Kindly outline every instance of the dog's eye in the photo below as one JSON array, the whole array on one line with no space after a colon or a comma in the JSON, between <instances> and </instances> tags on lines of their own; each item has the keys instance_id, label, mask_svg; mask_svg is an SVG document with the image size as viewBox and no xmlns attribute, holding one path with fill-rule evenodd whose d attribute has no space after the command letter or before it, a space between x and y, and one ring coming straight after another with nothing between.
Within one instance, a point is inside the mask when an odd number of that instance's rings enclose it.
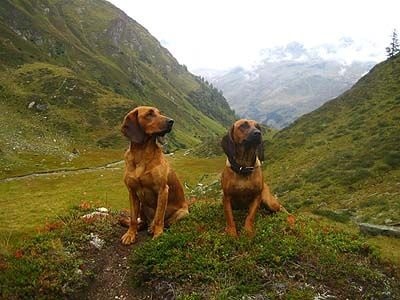
<instances>
[{"instance_id":1,"label":"dog's eye","mask_svg":"<svg viewBox=\"0 0 400 300\"><path fill-rule=\"evenodd\" d=\"M239 127L242 129L248 129L250 127L248 123L249 122L246 122L242 123Z\"/></svg>"},{"instance_id":2,"label":"dog's eye","mask_svg":"<svg viewBox=\"0 0 400 300\"><path fill-rule=\"evenodd\" d=\"M148 119L150 119L154 117L155 116L155 112L153 110L149 110L146 114L145 117Z\"/></svg>"}]
</instances>

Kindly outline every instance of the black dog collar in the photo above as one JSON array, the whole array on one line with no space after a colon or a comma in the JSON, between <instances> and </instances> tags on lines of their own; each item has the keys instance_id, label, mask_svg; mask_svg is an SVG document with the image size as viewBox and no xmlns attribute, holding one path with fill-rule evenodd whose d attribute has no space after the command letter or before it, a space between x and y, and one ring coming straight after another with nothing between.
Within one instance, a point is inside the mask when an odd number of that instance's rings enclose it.
<instances>
[{"instance_id":1,"label":"black dog collar","mask_svg":"<svg viewBox=\"0 0 400 300\"><path fill-rule=\"evenodd\" d=\"M230 164L230 168L236 173L240 175L247 176L251 174L258 166L259 165L256 165L257 160L256 158L256 162L253 164L256 166L249 167L242 166L238 164L235 160L228 158L229 164Z\"/></svg>"}]
</instances>

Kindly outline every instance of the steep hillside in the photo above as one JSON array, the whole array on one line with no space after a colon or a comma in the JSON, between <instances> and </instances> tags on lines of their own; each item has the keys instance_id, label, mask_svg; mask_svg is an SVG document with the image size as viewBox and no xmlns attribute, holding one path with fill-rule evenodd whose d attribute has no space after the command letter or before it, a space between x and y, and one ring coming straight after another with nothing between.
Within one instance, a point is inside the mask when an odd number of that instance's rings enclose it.
<instances>
[{"instance_id":1,"label":"steep hillside","mask_svg":"<svg viewBox=\"0 0 400 300\"><path fill-rule=\"evenodd\" d=\"M309 209L316 213L343 221L353 218L358 221L367 220L380 223L400 222L400 59L400 55L388 60L376 66L351 89L335 99L327 103L317 110L302 117L291 126L279 132L267 148L267 167L275 190L290 207L295 208Z\"/></svg>"},{"instance_id":2,"label":"steep hillside","mask_svg":"<svg viewBox=\"0 0 400 300\"><path fill-rule=\"evenodd\" d=\"M44 169L73 166L78 152L81 156L85 153L98 153L98 148L119 149L127 143L120 137L119 126L125 113L137 105L154 105L176 120L175 130L170 136L169 148L192 146L200 142L205 138L225 132L223 128L233 121L235 115L219 91L189 72L144 28L108 2L101 0L89 1L79 0L67 1L59 0L49 1L8 0L0 2L0 107L4 113L0 118L0 162L1 168L0 177ZM86 163L101 162L100 157Z\"/></svg>"},{"instance_id":3,"label":"steep hillside","mask_svg":"<svg viewBox=\"0 0 400 300\"><path fill-rule=\"evenodd\" d=\"M327 47L330 45L319 48L306 49L302 44L292 43L284 47L279 47L265 50L262 61L250 69L236 68L224 73L207 73L203 74L216 86L221 89L232 107L239 115L257 120L271 126L282 128L287 126L303 114L310 112L329 100L333 99L348 89L364 74L373 66L374 62L356 62L348 63L325 55L342 49L346 49L346 45L342 45L339 49Z\"/></svg>"}]
</instances>

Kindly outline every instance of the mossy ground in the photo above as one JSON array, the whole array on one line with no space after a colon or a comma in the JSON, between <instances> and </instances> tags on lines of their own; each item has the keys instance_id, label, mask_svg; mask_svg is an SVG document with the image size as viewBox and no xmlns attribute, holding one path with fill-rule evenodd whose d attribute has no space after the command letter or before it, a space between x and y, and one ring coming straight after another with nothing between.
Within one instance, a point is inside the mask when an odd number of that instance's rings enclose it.
<instances>
[{"instance_id":1,"label":"mossy ground","mask_svg":"<svg viewBox=\"0 0 400 300\"><path fill-rule=\"evenodd\" d=\"M340 299L370 297L381 298L386 296L395 298L400 295L395 281L399 279L399 262L390 259L396 252L395 240L380 238L365 239L346 224L340 225L302 213L296 214L296 221L293 226L284 214L270 215L264 209L257 214L255 238L249 238L242 233L238 239L229 238L224 232L225 222L222 208L219 181L219 170L223 167L225 159L221 157L206 159L185 155L183 151L168 157L185 186L187 196L193 201L190 216L168 229L162 237L155 241L148 239L135 247L130 260L130 268L135 271L127 278L143 295L150 294L156 289L162 298L172 291L180 299L220 299L263 296L275 299L311 299L318 295L333 295ZM63 297L85 289L86 281L94 276L93 271L84 267L90 257L87 246L90 232L96 233L106 241L115 235L116 218L93 223L84 223L79 217L85 212L75 208L83 201L96 206L106 206L115 211L128 207L127 193L122 181L122 169L105 169L90 172L23 179L1 183L4 214L1 215L1 272L2 296L19 297ZM245 212L235 212L239 228L243 225ZM38 227L43 232L36 234Z\"/></svg>"},{"instance_id":2,"label":"mossy ground","mask_svg":"<svg viewBox=\"0 0 400 300\"><path fill-rule=\"evenodd\" d=\"M319 295L330 295L342 299L398 297L400 291L392 276L399 276L390 265L379 261L377 251L357 234L352 234L306 216L298 216L294 225L288 222L286 214L269 215L264 210L258 214L256 224L257 235L252 239L242 233L238 239L228 237L224 232L225 221L221 202L203 200L195 203L191 208L190 216L178 224L173 226L159 239L139 245L133 252L131 260L132 266L136 271L132 276L132 280L135 284L143 287L152 288L160 281L165 281L172 285L178 298L185 299L242 299L242 297L266 297L274 299L312 299ZM245 214L239 211L236 216L243 224Z\"/></svg>"},{"instance_id":3,"label":"mossy ground","mask_svg":"<svg viewBox=\"0 0 400 300\"><path fill-rule=\"evenodd\" d=\"M98 264L94 260L99 250L92 246L90 242L94 235L105 241L106 247L116 234L117 218L115 214L111 214L107 218L89 221L82 220L81 216L91 211L86 204L84 208L75 207L55 220L42 225L40 232L12 252L0 250L0 298L5 299L58 299L73 295L86 287L90 279L96 275Z\"/></svg>"}]
</instances>

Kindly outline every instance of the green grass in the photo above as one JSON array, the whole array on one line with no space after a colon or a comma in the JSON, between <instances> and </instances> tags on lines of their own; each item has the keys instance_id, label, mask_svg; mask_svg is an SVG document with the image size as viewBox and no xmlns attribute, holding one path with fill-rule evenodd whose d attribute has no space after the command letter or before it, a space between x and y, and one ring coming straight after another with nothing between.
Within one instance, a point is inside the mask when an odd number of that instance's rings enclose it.
<instances>
[{"instance_id":1,"label":"green grass","mask_svg":"<svg viewBox=\"0 0 400 300\"><path fill-rule=\"evenodd\" d=\"M169 283L181 299L220 299L262 295L277 299L283 296L289 299L311 299L319 293L327 292L340 297L360 297L359 289L362 285L364 294L379 298L388 290L395 296L399 293L389 276L398 277L396 269L400 262L396 260L397 243L393 239L377 238L363 239L345 223L338 227L299 213L294 227L287 223L285 215L269 215L261 210L257 216L256 226L257 232L255 239L249 239L242 234L238 240L227 237L224 232L225 220L222 207L219 174L225 164L225 158L220 156L207 159L186 155L181 151L169 157L170 162L185 186L186 197L198 199L191 207L189 217L166 231L162 237L155 241L146 241L137 248L131 257L131 268L136 271L132 282L148 293L158 282ZM87 279L93 276L92 269L83 267L89 259L87 245L89 232L96 232L106 240L115 238L115 226L110 223L83 224L78 218L83 213L71 208L85 202L98 206L106 206L115 211L128 207L128 196L122 180L123 169L116 170L106 169L83 173L45 176L0 183L1 203L0 226L0 280L2 297L58 297L83 288ZM59 224L61 228L37 235L38 228L46 228L44 224ZM244 212L234 212L240 229L244 221ZM391 258L391 263L383 261L380 257ZM77 268L83 270L83 274L76 272ZM376 248L383 249L380 255Z\"/></svg>"},{"instance_id":2,"label":"green grass","mask_svg":"<svg viewBox=\"0 0 400 300\"><path fill-rule=\"evenodd\" d=\"M346 232L307 217L298 217L294 226L287 223L285 215L267 215L261 212L257 217L256 228L257 232L255 237L251 239L242 234L237 240L224 234L225 221L221 201L198 201L191 208L191 215L178 224L173 226L159 239L139 245L133 252L130 263L135 271L132 281L136 285L151 289L159 280L171 284L179 300L192 297L196 299L241 299L241 297L260 297L293 299L296 295L302 299L311 299L319 294L327 293L340 298L351 298L370 297L381 298L388 293L394 298L398 297L400 291L396 282L391 276L398 276L377 259L375 250L369 246L365 240L356 234ZM237 213L235 217L244 223L244 213Z\"/></svg>"},{"instance_id":3,"label":"green grass","mask_svg":"<svg viewBox=\"0 0 400 300\"><path fill-rule=\"evenodd\" d=\"M313 211L341 222L350 220L358 222L370 222L382 224L387 220L399 221L400 199L398 188L400 180L399 157L400 128L398 116L400 112L400 103L398 99L400 92L400 55L376 66L351 89L335 99L326 103L320 108L300 118L290 126L277 133L267 147L266 154L267 159L266 170L274 191L290 209L302 211ZM345 210L349 213L343 218L332 213L339 210Z\"/></svg>"},{"instance_id":4,"label":"green grass","mask_svg":"<svg viewBox=\"0 0 400 300\"><path fill-rule=\"evenodd\" d=\"M77 205L83 201L101 204L116 209L121 209L129 206L127 192L122 180L123 169L118 170L108 170L96 171L80 174L50 175L1 183L0 190L2 197L0 201L3 208L4 208L0 214L0 231L2 237L10 235L19 238L20 234L28 233L32 234L38 227L47 221L56 219L67 212L72 206Z\"/></svg>"},{"instance_id":5,"label":"green grass","mask_svg":"<svg viewBox=\"0 0 400 300\"><path fill-rule=\"evenodd\" d=\"M105 245L115 238L117 217L113 214L107 219L88 222L84 221L79 217L88 212L75 208L62 216L62 220L52 223L42 232L22 245L12 253L5 253L1 248L0 255L0 299L55 299L64 298L84 288L95 275L97 264L94 260L98 251L89 243L91 239L90 233L96 235L101 239L106 241Z\"/></svg>"},{"instance_id":6,"label":"green grass","mask_svg":"<svg viewBox=\"0 0 400 300\"><path fill-rule=\"evenodd\" d=\"M217 90L190 73L143 27L106 1L89 2L80 0L69 2L56 1L50 2L40 0L36 2L21 0L3 2L0 6L0 109L3 113L0 117L0 177L12 176L28 172L57 168L57 161L66 161L74 148L95 151L101 149L124 149L126 142L120 133L120 125L125 114L138 105L148 105L157 106L167 115L175 119L174 133L170 135L169 146L170 151L192 147L202 142L206 137L221 135L235 117L227 102ZM37 156L45 156L45 161Z\"/></svg>"},{"instance_id":7,"label":"green grass","mask_svg":"<svg viewBox=\"0 0 400 300\"><path fill-rule=\"evenodd\" d=\"M128 195L123 179L124 164L122 162L117 170L109 169L85 171L81 173L52 174L38 177L25 178L7 182L0 182L0 204L2 208L0 215L0 244L4 245L8 244L11 248L17 244L22 242L24 237L28 237L35 233L37 228L41 226L47 221L54 220L66 213L71 207L83 202L97 203L118 210L129 208ZM169 158L172 166L176 169L181 182L185 184L187 197L203 197L219 194L219 174L224 164L225 160L221 157L210 159L200 159L188 156L183 156L183 152L179 152ZM91 163L101 153L93 153ZM207 189L213 183L212 188ZM105 152L103 158L107 157Z\"/></svg>"}]
</instances>

